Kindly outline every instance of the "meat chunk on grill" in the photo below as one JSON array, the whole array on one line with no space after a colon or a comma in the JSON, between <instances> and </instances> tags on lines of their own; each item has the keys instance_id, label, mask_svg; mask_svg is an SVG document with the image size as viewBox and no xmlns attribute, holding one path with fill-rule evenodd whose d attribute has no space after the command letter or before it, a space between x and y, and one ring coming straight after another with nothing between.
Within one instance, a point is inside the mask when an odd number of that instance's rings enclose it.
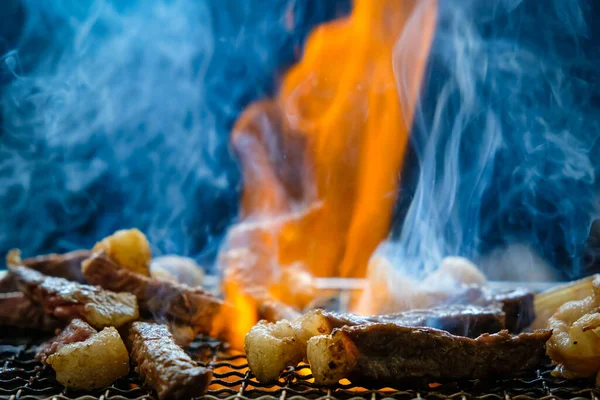
<instances>
[{"instance_id":1,"label":"meat chunk on grill","mask_svg":"<svg viewBox=\"0 0 600 400\"><path fill-rule=\"evenodd\" d=\"M522 331L531 325L535 319L534 294L524 289L517 289L515 290L498 292L488 290L484 291L484 300L480 303L494 304L492 303L501 304L505 315L506 328L513 333L517 333Z\"/></svg>"},{"instance_id":2,"label":"meat chunk on grill","mask_svg":"<svg viewBox=\"0 0 600 400\"><path fill-rule=\"evenodd\" d=\"M56 336L44 343L38 348L37 357L42 363L46 363L46 359L66 345L72 343L83 342L98 332L95 329L85 322L79 319L73 319L69 324L69 325Z\"/></svg>"},{"instance_id":3,"label":"meat chunk on grill","mask_svg":"<svg viewBox=\"0 0 600 400\"><path fill-rule=\"evenodd\" d=\"M428 327L443 330L455 335L474 338L485 333L494 333L506 329L506 315L502 308L497 304L492 304L485 306L455 305L424 310L415 310L394 314L376 316L364 318L368 322L384 323L389 322L405 326L422 327Z\"/></svg>"},{"instance_id":4,"label":"meat chunk on grill","mask_svg":"<svg viewBox=\"0 0 600 400\"><path fill-rule=\"evenodd\" d=\"M38 256L21 260L20 251L13 249L7 254L7 265L12 266L17 266L21 265L35 270L45 275L64 278L68 280L81 283L85 283L81 270L81 263L90 256L91 252L87 250L79 250L62 254L51 254Z\"/></svg>"},{"instance_id":5,"label":"meat chunk on grill","mask_svg":"<svg viewBox=\"0 0 600 400\"><path fill-rule=\"evenodd\" d=\"M545 354L545 343L551 337L551 332L547 330L512 335L505 331L493 334L484 334L475 339L452 335L447 332L430 328L401 326L393 323L373 323L359 326L346 326L335 330L329 335L316 336L308 340L307 354L313 376L317 385L335 385L340 379L345 378L365 386L385 386L418 379L434 381L486 378L516 375L537 367L541 362Z\"/></svg>"},{"instance_id":6,"label":"meat chunk on grill","mask_svg":"<svg viewBox=\"0 0 600 400\"><path fill-rule=\"evenodd\" d=\"M39 330L45 332L53 332L56 328L60 326L60 322L46 313L42 306L33 302L21 292L12 292L10 293L0 293L0 327L9 327L14 328Z\"/></svg>"},{"instance_id":7,"label":"meat chunk on grill","mask_svg":"<svg viewBox=\"0 0 600 400\"><path fill-rule=\"evenodd\" d=\"M212 371L199 365L188 356L174 341L172 336L164 325L139 321L131 324L128 329L127 342L131 358L136 365L136 370L145 382L157 392L159 399L188 399L201 396L206 392L212 376Z\"/></svg>"},{"instance_id":8,"label":"meat chunk on grill","mask_svg":"<svg viewBox=\"0 0 600 400\"><path fill-rule=\"evenodd\" d=\"M451 307L437 308L429 310L417 310L387 315L368 317L314 310L292 321L285 320L274 323L259 322L247 335L245 341L245 348L250 369L259 381L264 382L276 380L284 369L288 366L294 365L306 358L306 344L311 337L331 333L334 329L346 326L355 326L376 323L389 323L402 326L420 326L447 329L456 334L474 337L486 332L497 332L504 328L504 313L499 306L495 305L485 307L456 305Z\"/></svg>"},{"instance_id":9,"label":"meat chunk on grill","mask_svg":"<svg viewBox=\"0 0 600 400\"><path fill-rule=\"evenodd\" d=\"M216 320L223 306L222 300L200 288L188 286L170 281L151 278L120 267L119 265L102 253L96 253L83 263L83 274L87 281L112 291L133 293L138 299L140 310L144 313L149 314L156 319L188 325L194 328L195 333L209 334L214 333L213 328L216 328Z\"/></svg>"},{"instance_id":10,"label":"meat chunk on grill","mask_svg":"<svg viewBox=\"0 0 600 400\"><path fill-rule=\"evenodd\" d=\"M92 286L72 282L62 278L49 277L29 268L21 266L10 267L10 273L14 276L19 289L34 302L42 305L45 312L59 319L70 320L74 318L81 318L96 328L112 326L119 327L139 317L136 297L129 293L116 293Z\"/></svg>"},{"instance_id":11,"label":"meat chunk on grill","mask_svg":"<svg viewBox=\"0 0 600 400\"><path fill-rule=\"evenodd\" d=\"M501 307L505 314L505 325L507 330L512 333L518 333L532 324L535 318L534 297L533 293L524 289L518 289L502 291L493 290L476 286L464 286L461 291L446 302L446 305L475 305L484 307L495 304Z\"/></svg>"}]
</instances>

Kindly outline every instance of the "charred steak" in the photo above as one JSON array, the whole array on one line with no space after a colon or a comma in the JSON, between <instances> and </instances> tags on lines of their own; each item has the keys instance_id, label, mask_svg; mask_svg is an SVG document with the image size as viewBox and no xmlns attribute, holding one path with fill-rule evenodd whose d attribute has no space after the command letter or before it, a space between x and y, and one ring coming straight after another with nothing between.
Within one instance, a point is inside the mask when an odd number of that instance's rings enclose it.
<instances>
[{"instance_id":1,"label":"charred steak","mask_svg":"<svg viewBox=\"0 0 600 400\"><path fill-rule=\"evenodd\" d=\"M46 332L53 332L56 328L60 326L60 322L46 313L42 306L33 302L21 292L12 292L10 293L0 293L0 327L10 327L15 328L40 330Z\"/></svg>"},{"instance_id":2,"label":"charred steak","mask_svg":"<svg viewBox=\"0 0 600 400\"><path fill-rule=\"evenodd\" d=\"M426 310L418 310L379 316L367 317L316 310L311 311L291 321L284 320L274 323L259 322L247 335L245 341L245 348L250 369L260 382L266 382L276 380L285 368L306 359L306 344L311 337L331 333L334 329L346 326L357 326L375 323L389 323L401 326L419 326L446 329L454 333L474 337L487 332L497 332L504 329L504 313L497 304L485 307L456 305Z\"/></svg>"},{"instance_id":3,"label":"charred steak","mask_svg":"<svg viewBox=\"0 0 600 400\"><path fill-rule=\"evenodd\" d=\"M41 304L46 312L59 319L70 320L74 318L80 318L97 328L112 326L118 327L139 317L136 297L129 293L115 293L93 286L85 285L55 277L49 277L29 268L21 266L10 266L10 273L14 276L19 289L34 302Z\"/></svg>"},{"instance_id":4,"label":"charred steak","mask_svg":"<svg viewBox=\"0 0 600 400\"><path fill-rule=\"evenodd\" d=\"M192 326L196 333L210 334L216 319L223 305L222 300L200 288L194 288L170 281L147 277L127 269L122 268L107 256L102 253L96 253L83 263L83 273L86 280L91 283L112 291L133 293L137 298L142 312L150 315L159 321L164 320Z\"/></svg>"},{"instance_id":5,"label":"charred steak","mask_svg":"<svg viewBox=\"0 0 600 400\"><path fill-rule=\"evenodd\" d=\"M392 385L404 381L417 378L428 379L432 381L483 378L515 375L537 367L545 356L545 343L551 337L551 332L547 330L512 335L505 331L493 334L484 334L475 339L452 335L447 332L430 328L408 327L392 323L374 323L358 326L346 326L335 330L329 335L316 336L308 340L307 351L308 359L316 384L328 385L335 384L342 378L348 378L354 383L360 383L368 386L379 385Z\"/></svg>"},{"instance_id":6,"label":"charred steak","mask_svg":"<svg viewBox=\"0 0 600 400\"><path fill-rule=\"evenodd\" d=\"M148 385L155 389L160 399L188 399L201 396L206 392L212 376L212 370L200 366L187 355L174 341L172 336L165 326L154 323L142 322L137 321L131 324L128 329L127 342L131 358L136 365L136 370Z\"/></svg>"}]
</instances>

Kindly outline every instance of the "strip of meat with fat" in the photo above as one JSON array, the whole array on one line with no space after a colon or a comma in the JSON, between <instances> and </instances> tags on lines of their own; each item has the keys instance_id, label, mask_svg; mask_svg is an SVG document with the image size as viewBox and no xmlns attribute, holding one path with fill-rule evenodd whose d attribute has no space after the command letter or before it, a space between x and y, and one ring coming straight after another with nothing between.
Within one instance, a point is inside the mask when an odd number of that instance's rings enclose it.
<instances>
[{"instance_id":1,"label":"strip of meat with fat","mask_svg":"<svg viewBox=\"0 0 600 400\"><path fill-rule=\"evenodd\" d=\"M171 281L158 279L145 276L121 267L100 251L95 254L83 263L83 274L87 281L112 291L133 293L138 300L141 312L149 314L158 321L174 322L178 324L191 326L196 334L215 334L220 327L216 322L224 306L223 301L210 293L198 287L191 287Z\"/></svg>"},{"instance_id":2,"label":"strip of meat with fat","mask_svg":"<svg viewBox=\"0 0 600 400\"><path fill-rule=\"evenodd\" d=\"M14 278L19 289L34 302L40 304L45 312L59 319L70 320L74 318L81 318L96 328L112 326L119 327L128 322L138 319L139 315L136 297L129 293L115 293L98 287L76 283L62 278L49 277L29 268L22 266L10 266L10 273Z\"/></svg>"},{"instance_id":3,"label":"strip of meat with fat","mask_svg":"<svg viewBox=\"0 0 600 400\"><path fill-rule=\"evenodd\" d=\"M166 326L154 323L137 321L133 323L128 327L126 335L131 358L136 365L136 370L147 384L156 390L159 399L188 399L201 396L207 391L212 375L212 371L199 365L188 356L174 341Z\"/></svg>"},{"instance_id":4,"label":"strip of meat with fat","mask_svg":"<svg viewBox=\"0 0 600 400\"><path fill-rule=\"evenodd\" d=\"M316 336L308 340L307 354L313 376L317 385L333 385L344 377L356 384L367 386L381 386L398 384L407 380L422 379L436 382L444 380L474 379L516 375L538 367L545 356L545 344L551 335L550 331L544 330L513 335L505 331L493 334L484 334L474 339L452 335L447 332L430 328L401 326L393 323L373 323L357 326L346 326L335 330L329 335Z\"/></svg>"},{"instance_id":5,"label":"strip of meat with fat","mask_svg":"<svg viewBox=\"0 0 600 400\"><path fill-rule=\"evenodd\" d=\"M309 312L291 321L283 320L272 324L262 320L250 330L245 339L245 349L250 369L260 382L275 381L286 367L295 365L306 358L306 344L311 337L330 333L337 328L375 323L391 323L396 325L433 327L448 330L456 334L474 337L486 332L497 332L505 328L504 313L498 305L489 305L485 307L456 305L428 310L418 310L386 315L369 317L315 310Z\"/></svg>"},{"instance_id":6,"label":"strip of meat with fat","mask_svg":"<svg viewBox=\"0 0 600 400\"><path fill-rule=\"evenodd\" d=\"M37 330L45 332L53 332L56 328L60 326L60 322L46 313L43 307L33 302L21 292L12 292L8 293L0 293L0 327L6 327Z\"/></svg>"}]
</instances>

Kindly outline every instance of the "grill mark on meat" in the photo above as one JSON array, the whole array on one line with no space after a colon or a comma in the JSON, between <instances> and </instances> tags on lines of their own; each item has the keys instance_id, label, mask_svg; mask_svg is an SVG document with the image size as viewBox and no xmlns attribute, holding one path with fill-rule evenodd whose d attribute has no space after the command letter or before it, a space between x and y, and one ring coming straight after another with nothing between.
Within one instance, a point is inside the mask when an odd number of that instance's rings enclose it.
<instances>
[{"instance_id":1,"label":"grill mark on meat","mask_svg":"<svg viewBox=\"0 0 600 400\"><path fill-rule=\"evenodd\" d=\"M19 289L33 301L42 305L46 313L50 314L59 319L66 319L81 318L96 328L111 326L118 327L139 317L137 303L135 296L129 293L115 293L96 287L72 282L62 278L48 277L32 269L21 266L10 266L10 272L15 278Z\"/></svg>"},{"instance_id":2,"label":"grill mark on meat","mask_svg":"<svg viewBox=\"0 0 600 400\"><path fill-rule=\"evenodd\" d=\"M159 399L188 399L201 396L207 391L212 375L212 370L200 366L189 357L174 341L172 336L164 325L139 321L131 324L128 329L127 342L131 358L136 364L136 370L145 382L157 392Z\"/></svg>"},{"instance_id":3,"label":"grill mark on meat","mask_svg":"<svg viewBox=\"0 0 600 400\"><path fill-rule=\"evenodd\" d=\"M27 296L20 292L13 292L9 293L0 293L0 326L24 329L31 329L40 330L46 332L52 332L61 324L57 320L46 313L42 306L32 302Z\"/></svg>"},{"instance_id":4,"label":"grill mark on meat","mask_svg":"<svg viewBox=\"0 0 600 400\"><path fill-rule=\"evenodd\" d=\"M223 301L211 294L199 288L164 280L144 276L121 267L104 254L100 252L95 254L83 263L83 273L88 282L98 285L106 289L133 293L137 297L141 311L150 314L159 321L171 321L192 326L196 333L209 334L214 333L213 329L217 317L223 306Z\"/></svg>"},{"instance_id":5,"label":"grill mark on meat","mask_svg":"<svg viewBox=\"0 0 600 400\"><path fill-rule=\"evenodd\" d=\"M516 375L532 369L539 365L545 354L545 344L552 334L548 330L512 335L505 331L493 334L484 334L475 339L457 336L436 329L407 327L391 323L373 323L359 326L347 326L334 330L331 335L316 336L309 340L307 349L308 357L316 384L331 385L343 378L348 378L355 384L360 383L368 386L393 385L407 380L422 379L431 381L484 378Z\"/></svg>"},{"instance_id":6,"label":"grill mark on meat","mask_svg":"<svg viewBox=\"0 0 600 400\"><path fill-rule=\"evenodd\" d=\"M73 319L65 329L53 338L40 345L36 356L42 363L46 364L46 359L50 356L58 351L63 347L68 344L85 341L97 332L95 329L85 322L79 319Z\"/></svg>"}]
</instances>

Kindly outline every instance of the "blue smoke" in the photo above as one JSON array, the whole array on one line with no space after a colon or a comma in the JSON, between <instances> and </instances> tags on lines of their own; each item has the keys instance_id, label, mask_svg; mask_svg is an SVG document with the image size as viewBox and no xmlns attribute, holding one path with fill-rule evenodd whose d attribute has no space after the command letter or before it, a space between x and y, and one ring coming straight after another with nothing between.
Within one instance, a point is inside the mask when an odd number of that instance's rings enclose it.
<instances>
[{"instance_id":1,"label":"blue smoke","mask_svg":"<svg viewBox=\"0 0 600 400\"><path fill-rule=\"evenodd\" d=\"M157 254L172 253L187 255L209 264L225 229L236 216L241 174L227 144L231 126L247 103L274 93L280 72L299 58L306 33L316 24L348 12L348 0L272 0L267 8L262 0L4 0L0 6L0 254L19 246L28 255L85 248L116 229L135 226L147 232ZM429 270L445 255L462 255L479 261L494 249L524 243L570 278L587 273L580 262L591 221L596 216L598 159L600 57L598 24L593 23L600 11L593 1L573 0L440 0L439 24L433 45L423 98L413 126L412 155L403 172L397 220L393 234L402 263Z\"/></svg>"},{"instance_id":2,"label":"blue smoke","mask_svg":"<svg viewBox=\"0 0 600 400\"><path fill-rule=\"evenodd\" d=\"M224 232L237 213L240 173L228 145L229 130L243 108L251 101L270 95L276 86L278 73L299 57L304 38L314 25L348 11L348 1L307 1L273 0L268 7L260 0L64 0L4 0L0 8L0 255L13 247L20 247L26 256L90 247L96 240L119 228L138 227L148 235L156 254L178 253L209 263Z\"/></svg>"},{"instance_id":3,"label":"blue smoke","mask_svg":"<svg viewBox=\"0 0 600 400\"><path fill-rule=\"evenodd\" d=\"M592 221L597 214L600 122L599 97L600 34L594 31L600 9L590 1L571 0L567 1L499 0L492 2L473 0L440 1L439 22L433 46L423 99L413 130L413 159L420 167L405 174L393 252L401 265L427 271L435 268L445 255L462 255L478 262L495 249L517 244L527 246L553 266L560 268L563 277L572 278L586 273L581 260ZM515 270L526 269L527 259L505 267Z\"/></svg>"}]
</instances>

